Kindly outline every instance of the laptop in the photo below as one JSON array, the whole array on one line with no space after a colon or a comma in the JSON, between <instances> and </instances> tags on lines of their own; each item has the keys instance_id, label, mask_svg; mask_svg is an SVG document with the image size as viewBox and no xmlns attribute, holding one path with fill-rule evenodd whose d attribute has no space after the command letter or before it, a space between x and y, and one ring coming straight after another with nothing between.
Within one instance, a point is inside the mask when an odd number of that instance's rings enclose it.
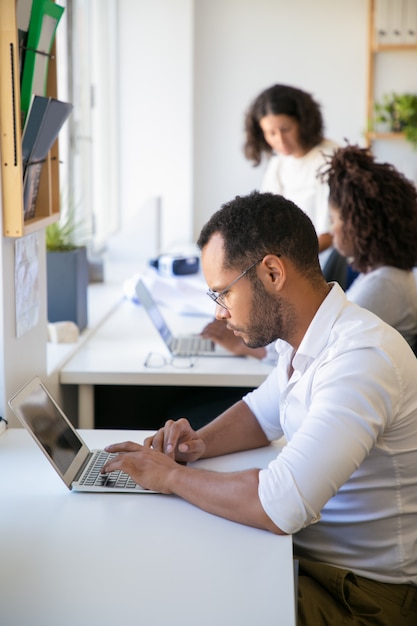
<instances>
[{"instance_id":1,"label":"laptop","mask_svg":"<svg viewBox=\"0 0 417 626\"><path fill-rule=\"evenodd\" d=\"M102 450L90 450L39 378L35 376L9 400L9 406L22 424L29 432L66 485L70 490L77 491L108 493L112 492L135 493L156 493L142 487L134 482L129 475L120 471L115 471L104 475L99 472L101 468L109 458L115 455Z\"/></svg>"},{"instance_id":2,"label":"laptop","mask_svg":"<svg viewBox=\"0 0 417 626\"><path fill-rule=\"evenodd\" d=\"M157 304L154 300L149 290L142 279L138 279L135 289L138 300L142 304L150 319L173 356L178 357L203 356L236 356L210 339L206 339L197 334L186 334L174 335L167 324Z\"/></svg>"}]
</instances>

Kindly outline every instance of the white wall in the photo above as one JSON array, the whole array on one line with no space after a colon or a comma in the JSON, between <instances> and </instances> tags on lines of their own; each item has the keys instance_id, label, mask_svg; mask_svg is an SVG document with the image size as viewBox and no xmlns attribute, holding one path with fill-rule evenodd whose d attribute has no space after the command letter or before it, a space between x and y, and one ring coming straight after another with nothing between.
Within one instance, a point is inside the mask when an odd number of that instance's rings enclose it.
<instances>
[{"instance_id":1,"label":"white wall","mask_svg":"<svg viewBox=\"0 0 417 626\"><path fill-rule=\"evenodd\" d=\"M121 104L120 128L122 145L121 170L122 206L125 218L136 211L136 224L141 224L149 245L149 233L154 229L150 198L160 195L163 209L162 248L166 250L184 240L195 241L201 227L214 211L237 194L246 193L259 186L263 167L253 168L242 154L244 113L251 100L262 90L276 82L291 84L310 91L321 104L328 136L343 144L345 140L365 145L364 134L367 124L368 38L368 2L364 0L136 0L120 0L121 58L120 66ZM378 94L395 87L417 91L415 64L397 62L395 70L380 68L376 74ZM375 152L396 165L417 182L417 156L404 142L383 144L374 145ZM141 229L136 226L129 231L131 235Z\"/></svg>"},{"instance_id":2,"label":"white wall","mask_svg":"<svg viewBox=\"0 0 417 626\"><path fill-rule=\"evenodd\" d=\"M139 254L141 246L147 248L153 233L154 216L149 214L152 210L152 197L160 196L164 218L161 237L163 247L168 247L178 239L190 241L192 235L191 224L192 158L192 19L193 11L192 0L119 0L120 48L120 121L121 159L120 163L121 181L121 201L124 218L123 228L132 235L131 223L139 232L136 244ZM119 246L116 252L122 253Z\"/></svg>"},{"instance_id":3,"label":"white wall","mask_svg":"<svg viewBox=\"0 0 417 626\"><path fill-rule=\"evenodd\" d=\"M359 0L255 0L196 0L195 4L194 139L194 207L195 213L194 236L198 235L200 227L220 205L238 194L248 192L260 185L262 167L254 168L242 154L244 112L252 99L262 90L275 83L291 84L311 92L321 105L328 136L341 142L347 137L350 141L363 142L363 132L366 126L367 44L367 2Z\"/></svg>"},{"instance_id":4,"label":"white wall","mask_svg":"<svg viewBox=\"0 0 417 626\"><path fill-rule=\"evenodd\" d=\"M0 261L1 266L0 287L3 295L0 316L0 327L1 331L0 342L1 353L0 370L0 415L7 418L11 427L19 426L19 422L14 416L8 406L7 402L35 373L45 380L47 369L47 359L46 282L45 245L44 231L40 230L36 235L38 240L39 298L39 316L34 326L18 338L16 332L15 272L15 239L2 237ZM58 387L51 385L51 391L56 395Z\"/></svg>"},{"instance_id":5,"label":"white wall","mask_svg":"<svg viewBox=\"0 0 417 626\"><path fill-rule=\"evenodd\" d=\"M244 159L242 152L244 110L259 91L276 82L286 82L311 91L321 104L329 136L337 140L362 141L366 117L367 3L360 0L239 0L120 0L120 73L121 199L125 231L137 234L137 247L148 246L154 223L150 208L150 197L161 196L163 219L161 244L164 251L181 241L194 241L204 221L224 202L259 185L261 172Z\"/></svg>"}]
</instances>

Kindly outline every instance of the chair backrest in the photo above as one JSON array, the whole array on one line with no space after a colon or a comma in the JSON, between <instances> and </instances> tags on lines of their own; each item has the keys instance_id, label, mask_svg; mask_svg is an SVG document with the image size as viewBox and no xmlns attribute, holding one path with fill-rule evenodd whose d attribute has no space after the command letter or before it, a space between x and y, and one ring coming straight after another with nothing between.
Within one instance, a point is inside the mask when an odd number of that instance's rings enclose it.
<instances>
[{"instance_id":1,"label":"chair backrest","mask_svg":"<svg viewBox=\"0 0 417 626\"><path fill-rule=\"evenodd\" d=\"M339 283L341 287L345 290L347 285L348 271L348 264L346 258L339 254L337 250L333 248L329 256L322 269L323 274L327 282L335 281Z\"/></svg>"}]
</instances>

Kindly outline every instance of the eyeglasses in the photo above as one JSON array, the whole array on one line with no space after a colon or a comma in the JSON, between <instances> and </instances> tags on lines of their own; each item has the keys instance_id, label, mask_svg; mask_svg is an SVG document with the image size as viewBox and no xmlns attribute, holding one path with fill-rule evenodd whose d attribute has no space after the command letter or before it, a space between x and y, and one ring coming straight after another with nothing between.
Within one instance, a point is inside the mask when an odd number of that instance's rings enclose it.
<instances>
[{"instance_id":1,"label":"eyeglasses","mask_svg":"<svg viewBox=\"0 0 417 626\"><path fill-rule=\"evenodd\" d=\"M144 362L144 367L151 369L159 369L165 367L170 366L177 369L188 369L194 367L198 361L197 357L189 356L191 357L167 357L163 355L158 353L150 352L147 356Z\"/></svg>"},{"instance_id":2,"label":"eyeglasses","mask_svg":"<svg viewBox=\"0 0 417 626\"><path fill-rule=\"evenodd\" d=\"M234 285L254 267L263 260L263 257L251 265L245 270L236 278L225 288L219 292L216 292L210 289L207 291L207 295L218 305L227 310L229 309L225 302L225 297L230 288Z\"/></svg>"}]
</instances>

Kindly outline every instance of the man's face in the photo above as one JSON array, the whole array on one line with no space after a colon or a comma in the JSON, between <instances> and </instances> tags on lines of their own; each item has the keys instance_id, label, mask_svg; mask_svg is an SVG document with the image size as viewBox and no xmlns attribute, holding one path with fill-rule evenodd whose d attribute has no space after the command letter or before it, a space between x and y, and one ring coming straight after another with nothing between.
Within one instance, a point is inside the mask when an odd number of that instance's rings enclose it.
<instances>
[{"instance_id":1,"label":"man's face","mask_svg":"<svg viewBox=\"0 0 417 626\"><path fill-rule=\"evenodd\" d=\"M236 336L240 336L246 345L252 348L261 347L267 345L276 339L283 337L284 329L285 308L279 296L267 292L261 280L252 283L247 276L243 276L224 294L224 299L227 309L216 304L216 318L226 320L228 328L234 331ZM202 265L208 286L215 292L221 292L240 275L238 270L224 270L223 265L223 238L216 233L202 251Z\"/></svg>"},{"instance_id":2,"label":"man's face","mask_svg":"<svg viewBox=\"0 0 417 626\"><path fill-rule=\"evenodd\" d=\"M265 290L264 284L260 281L257 281L251 285L253 289L252 296L252 303L247 328L246 336L241 335L243 340L249 347L253 348L265 346L279 338L284 338L285 326L284 322L285 316L285 305L278 295L273 296Z\"/></svg>"}]
</instances>

